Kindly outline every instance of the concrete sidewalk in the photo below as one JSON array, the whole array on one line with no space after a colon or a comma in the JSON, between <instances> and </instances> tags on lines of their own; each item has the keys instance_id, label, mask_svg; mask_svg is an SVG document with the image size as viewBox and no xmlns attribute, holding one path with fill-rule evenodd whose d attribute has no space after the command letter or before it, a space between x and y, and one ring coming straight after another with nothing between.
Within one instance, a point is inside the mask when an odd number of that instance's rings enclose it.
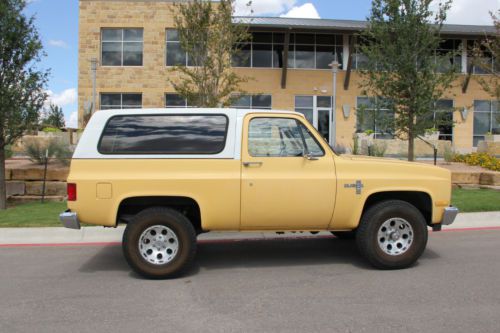
<instances>
[{"instance_id":1,"label":"concrete sidewalk","mask_svg":"<svg viewBox=\"0 0 500 333\"><path fill-rule=\"evenodd\" d=\"M121 238L124 230L124 225L117 228L85 227L80 230L72 230L61 227L45 228L0 228L0 245L13 244L61 244L110 243L121 242ZM460 213L454 223L450 226L443 226L443 230L461 230L483 228L500 228L500 212L485 212L481 213ZM266 233L258 232L211 232L199 236L198 240L226 240L280 238L332 236L327 232L322 232L316 235L308 233L294 233L288 232L282 235L270 232Z\"/></svg>"}]
</instances>

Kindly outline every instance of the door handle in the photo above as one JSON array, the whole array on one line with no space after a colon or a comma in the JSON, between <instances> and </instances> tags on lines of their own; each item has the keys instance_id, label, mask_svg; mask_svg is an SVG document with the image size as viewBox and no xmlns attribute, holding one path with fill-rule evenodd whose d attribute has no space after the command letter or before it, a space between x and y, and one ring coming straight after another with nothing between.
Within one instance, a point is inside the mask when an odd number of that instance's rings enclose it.
<instances>
[{"instance_id":1,"label":"door handle","mask_svg":"<svg viewBox=\"0 0 500 333\"><path fill-rule=\"evenodd\" d=\"M310 161L314 161L319 160L319 158L315 156L314 156L310 153L306 153L308 154L305 154L302 156L306 159Z\"/></svg>"},{"instance_id":2,"label":"door handle","mask_svg":"<svg viewBox=\"0 0 500 333\"><path fill-rule=\"evenodd\" d=\"M262 162L243 162L243 166L247 167L256 166L260 166L264 163Z\"/></svg>"}]
</instances>

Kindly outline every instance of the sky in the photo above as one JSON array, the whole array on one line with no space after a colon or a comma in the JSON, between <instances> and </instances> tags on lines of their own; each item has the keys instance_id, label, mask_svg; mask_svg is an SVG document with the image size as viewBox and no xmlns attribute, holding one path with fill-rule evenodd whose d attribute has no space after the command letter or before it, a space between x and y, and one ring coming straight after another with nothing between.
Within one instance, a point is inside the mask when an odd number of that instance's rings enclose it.
<instances>
[{"instance_id":1,"label":"sky","mask_svg":"<svg viewBox=\"0 0 500 333\"><path fill-rule=\"evenodd\" d=\"M52 71L47 89L49 96L49 101L62 107L65 115L67 126L72 127L77 127L78 49L78 0L28 0L26 15L30 16L34 15L36 19L35 23L40 33L46 55L40 64L40 68L48 68ZM308 18L321 18L363 20L368 16L372 0L252 0L252 6L253 16L274 16ZM488 25L492 23L488 12L500 9L500 0L454 0L448 15L447 23L454 24L467 24ZM250 15L251 13L246 5L249 0L236 0L235 7L236 15Z\"/></svg>"}]
</instances>

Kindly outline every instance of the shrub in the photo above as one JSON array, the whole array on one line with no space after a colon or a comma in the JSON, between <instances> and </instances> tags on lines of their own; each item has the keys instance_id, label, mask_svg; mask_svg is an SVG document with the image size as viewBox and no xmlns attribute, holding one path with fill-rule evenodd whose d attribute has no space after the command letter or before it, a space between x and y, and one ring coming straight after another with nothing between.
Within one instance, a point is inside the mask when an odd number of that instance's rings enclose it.
<instances>
[{"instance_id":1,"label":"shrub","mask_svg":"<svg viewBox=\"0 0 500 333\"><path fill-rule=\"evenodd\" d=\"M65 164L69 164L69 158L71 158L72 153L70 147L59 139L53 138L46 140L41 140L33 138L29 138L24 140L24 151L29 157L32 162L39 164L44 164L46 156L49 158L54 158Z\"/></svg>"},{"instance_id":2,"label":"shrub","mask_svg":"<svg viewBox=\"0 0 500 333\"><path fill-rule=\"evenodd\" d=\"M51 127L46 127L41 130L45 133L57 133L62 132L59 128Z\"/></svg>"},{"instance_id":3,"label":"shrub","mask_svg":"<svg viewBox=\"0 0 500 333\"><path fill-rule=\"evenodd\" d=\"M12 157L13 155L12 146L10 145L6 145L4 149L5 151L5 158L8 159Z\"/></svg>"},{"instance_id":4,"label":"shrub","mask_svg":"<svg viewBox=\"0 0 500 333\"><path fill-rule=\"evenodd\" d=\"M369 156L382 157L384 156L387 149L387 144L384 142L377 142L375 143L369 147Z\"/></svg>"},{"instance_id":5,"label":"shrub","mask_svg":"<svg viewBox=\"0 0 500 333\"><path fill-rule=\"evenodd\" d=\"M353 137L352 154L354 155L358 155L360 154L359 139L357 135L355 134Z\"/></svg>"},{"instance_id":6,"label":"shrub","mask_svg":"<svg viewBox=\"0 0 500 333\"><path fill-rule=\"evenodd\" d=\"M500 171L500 159L497 158L486 153L472 153L470 154L461 155L459 154L455 154L453 160L456 162L460 162L476 166L480 166L487 169L495 171Z\"/></svg>"},{"instance_id":7,"label":"shrub","mask_svg":"<svg viewBox=\"0 0 500 333\"><path fill-rule=\"evenodd\" d=\"M345 154L347 151L347 149L344 145L340 144L336 144L334 148L334 151L338 154Z\"/></svg>"},{"instance_id":8,"label":"shrub","mask_svg":"<svg viewBox=\"0 0 500 333\"><path fill-rule=\"evenodd\" d=\"M454 161L455 154L454 150L450 147L449 146L445 146L443 154L444 160L449 163Z\"/></svg>"}]
</instances>

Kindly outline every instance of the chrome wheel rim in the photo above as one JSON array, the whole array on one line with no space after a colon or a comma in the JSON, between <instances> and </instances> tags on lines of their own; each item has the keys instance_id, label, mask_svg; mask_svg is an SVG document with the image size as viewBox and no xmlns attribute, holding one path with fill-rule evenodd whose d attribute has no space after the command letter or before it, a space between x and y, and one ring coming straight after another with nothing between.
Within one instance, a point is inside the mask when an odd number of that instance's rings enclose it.
<instances>
[{"instance_id":1,"label":"chrome wheel rim","mask_svg":"<svg viewBox=\"0 0 500 333\"><path fill-rule=\"evenodd\" d=\"M391 218L382 223L377 234L377 241L380 248L383 252L389 255L394 256L400 255L406 252L411 246L414 236L414 232L412 227L409 222L401 218Z\"/></svg>"},{"instance_id":2,"label":"chrome wheel rim","mask_svg":"<svg viewBox=\"0 0 500 333\"><path fill-rule=\"evenodd\" d=\"M156 225L146 229L140 236L138 245L141 256L148 262L157 265L163 265L172 261L178 253L179 247L179 243L177 235L168 227L161 225Z\"/></svg>"}]
</instances>

